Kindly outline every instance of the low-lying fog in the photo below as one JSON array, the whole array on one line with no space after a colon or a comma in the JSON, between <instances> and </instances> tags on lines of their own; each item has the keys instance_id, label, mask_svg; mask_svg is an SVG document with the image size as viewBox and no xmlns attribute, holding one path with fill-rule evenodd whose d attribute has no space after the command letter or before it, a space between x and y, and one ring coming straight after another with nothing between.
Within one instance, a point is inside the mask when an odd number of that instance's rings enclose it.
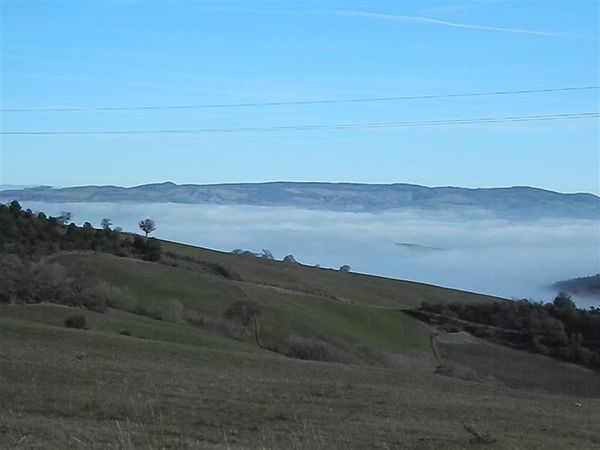
<instances>
[{"instance_id":1,"label":"low-lying fog","mask_svg":"<svg viewBox=\"0 0 600 450\"><path fill-rule=\"evenodd\" d=\"M481 213L468 217L425 212L365 213L344 213L286 208L167 204L77 203L60 204L54 203L24 202L24 207L54 215L70 210L77 225L87 221L98 227L102 218L107 217L126 231L138 231L137 222L147 217L154 219L157 225L156 237L192 244L228 252L237 248L258 251L268 248L278 260L291 253L300 263L337 268L344 264L350 265L353 271L411 280L512 298L526 298L549 301L556 293L547 286L556 281L600 273L600 223L592 220L546 220L530 222L512 222L482 217ZM577 299L579 306L600 305L600 299Z\"/></svg>"}]
</instances>

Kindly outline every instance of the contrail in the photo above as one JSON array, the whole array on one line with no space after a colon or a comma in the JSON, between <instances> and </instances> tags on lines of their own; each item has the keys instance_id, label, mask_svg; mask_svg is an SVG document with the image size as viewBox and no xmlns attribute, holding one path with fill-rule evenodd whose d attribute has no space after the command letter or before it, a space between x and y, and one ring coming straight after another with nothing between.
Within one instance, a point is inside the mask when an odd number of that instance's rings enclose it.
<instances>
[{"instance_id":1,"label":"contrail","mask_svg":"<svg viewBox=\"0 0 600 450\"><path fill-rule=\"evenodd\" d=\"M572 35L561 33L530 30L526 29L501 27L470 24L441 20L429 17L419 16L398 15L359 11L328 10L312 11L312 13L316 14L359 17L391 21L421 23L456 28L469 29L530 35L550 37L571 37Z\"/></svg>"},{"instance_id":2,"label":"contrail","mask_svg":"<svg viewBox=\"0 0 600 450\"><path fill-rule=\"evenodd\" d=\"M555 32L534 30L519 28L501 27L448 21L426 16L402 15L364 11L349 10L327 9L294 10L276 9L237 8L204 8L202 9L213 11L218 11L261 14L273 14L297 16L311 16L309 15L359 17L380 20L417 23L442 26L447 27L507 33L520 34L535 36L546 37L589 38L594 38L569 32Z\"/></svg>"}]
</instances>

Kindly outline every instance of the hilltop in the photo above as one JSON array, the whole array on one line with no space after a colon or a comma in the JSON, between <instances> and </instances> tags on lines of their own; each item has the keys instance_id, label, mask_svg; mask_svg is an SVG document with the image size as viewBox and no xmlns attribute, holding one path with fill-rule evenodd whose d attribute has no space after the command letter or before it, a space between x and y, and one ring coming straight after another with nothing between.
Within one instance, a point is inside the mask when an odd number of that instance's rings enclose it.
<instances>
[{"instance_id":1,"label":"hilltop","mask_svg":"<svg viewBox=\"0 0 600 450\"><path fill-rule=\"evenodd\" d=\"M103 186L85 186L54 189L46 186L15 190L0 191L0 199L5 200L56 202L111 202L160 203L169 202L191 204L278 206L345 211L378 212L396 210L413 210L449 212L460 214L483 214L506 219L534 219L548 217L600 219L600 197L587 193L566 194L530 187L486 188L472 189L456 187L430 187L407 184L307 183L285 182L200 185L191 184L181 185L167 182L133 187Z\"/></svg>"}]
</instances>

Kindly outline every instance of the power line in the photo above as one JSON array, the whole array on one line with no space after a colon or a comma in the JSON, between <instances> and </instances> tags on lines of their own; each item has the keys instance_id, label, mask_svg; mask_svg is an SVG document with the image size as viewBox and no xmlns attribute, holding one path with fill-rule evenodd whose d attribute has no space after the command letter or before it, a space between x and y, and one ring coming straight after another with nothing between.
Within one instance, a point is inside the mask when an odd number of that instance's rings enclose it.
<instances>
[{"instance_id":1,"label":"power line","mask_svg":"<svg viewBox=\"0 0 600 450\"><path fill-rule=\"evenodd\" d=\"M570 113L545 115L511 116L439 120L423 121L408 121L340 124L316 124L281 126L250 127L214 128L184 129L131 130L121 130L45 131L0 131L0 135L29 135L33 136L42 135L128 135L183 134L235 133L246 132L302 131L321 130L391 128L429 126L456 125L540 121L567 120L596 118L600 117L600 112L583 112L581 113Z\"/></svg>"},{"instance_id":2,"label":"power line","mask_svg":"<svg viewBox=\"0 0 600 450\"><path fill-rule=\"evenodd\" d=\"M596 90L600 87L596 86L578 86L542 89L512 90L479 92L402 96L371 97L365 98L333 99L259 102L233 103L199 104L195 105L166 105L89 107L58 107L36 108L0 108L0 112L5 113L50 112L86 112L135 111L140 110L144 111L159 110L178 110L220 108L274 107L282 106L332 104L402 101L453 98L513 95L559 92L566 92L592 90Z\"/></svg>"}]
</instances>

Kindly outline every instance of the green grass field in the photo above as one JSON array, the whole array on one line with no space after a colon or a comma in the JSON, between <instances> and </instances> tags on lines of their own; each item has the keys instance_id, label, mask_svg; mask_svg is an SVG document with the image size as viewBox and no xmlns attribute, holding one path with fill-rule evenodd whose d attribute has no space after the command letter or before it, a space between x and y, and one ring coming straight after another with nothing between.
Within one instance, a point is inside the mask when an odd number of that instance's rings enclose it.
<instances>
[{"instance_id":1,"label":"green grass field","mask_svg":"<svg viewBox=\"0 0 600 450\"><path fill-rule=\"evenodd\" d=\"M164 242L163 249L229 267L241 276L242 281L233 281L195 269L193 264L171 266L102 254L61 254L51 259L73 271L82 268L97 278L128 289L142 307L155 308L174 300L212 326L190 326L184 322L174 323L111 309L103 314L55 305L5 305L0 307L0 449L277 449L290 448L347 449L451 449L474 448L507 449L600 449L597 419L600 415L600 374L589 369L455 335L435 337L439 361L431 348L433 329L401 312L424 301L495 301L499 299L432 286L257 259ZM214 324L222 324L224 309L247 295L263 307L259 330L263 346L284 348L291 342L317 341L331 349L332 361L302 361L258 347L251 338L236 339ZM479 375L471 380L434 373L439 364L468 368ZM66 316L85 314L89 330L66 329L63 325ZM476 444L464 425L494 437L495 444Z\"/></svg>"}]
</instances>

